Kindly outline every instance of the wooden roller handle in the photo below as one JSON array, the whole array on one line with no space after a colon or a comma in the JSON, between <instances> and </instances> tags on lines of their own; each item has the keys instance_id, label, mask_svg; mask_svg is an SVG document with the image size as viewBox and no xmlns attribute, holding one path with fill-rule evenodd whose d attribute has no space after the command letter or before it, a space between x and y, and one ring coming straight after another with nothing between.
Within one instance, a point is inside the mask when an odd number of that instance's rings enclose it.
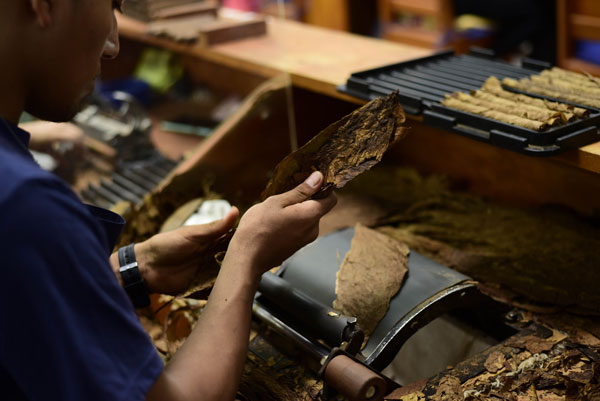
<instances>
[{"instance_id":1,"label":"wooden roller handle","mask_svg":"<svg viewBox=\"0 0 600 401\"><path fill-rule=\"evenodd\" d=\"M333 358L325 368L324 377L328 384L351 401L377 401L383 399L386 385L385 380L374 372L368 368L345 355L338 355Z\"/></svg>"}]
</instances>

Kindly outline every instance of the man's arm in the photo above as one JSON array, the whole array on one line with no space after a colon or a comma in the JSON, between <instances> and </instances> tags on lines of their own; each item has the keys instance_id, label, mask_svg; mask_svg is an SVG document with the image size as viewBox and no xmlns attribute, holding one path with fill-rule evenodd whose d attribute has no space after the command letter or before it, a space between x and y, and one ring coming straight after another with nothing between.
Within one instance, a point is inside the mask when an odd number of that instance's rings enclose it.
<instances>
[{"instance_id":1,"label":"man's arm","mask_svg":"<svg viewBox=\"0 0 600 401\"><path fill-rule=\"evenodd\" d=\"M206 306L196 326L184 344L151 388L147 396L148 401L234 400L242 372L247 350L250 327L252 300L262 273L279 264L297 250L315 239L318 234L319 219L336 204L335 195L321 200L310 200L311 196L321 187L323 176L315 172L307 181L289 192L272 197L248 210L240 222L238 229L231 242L217 279Z\"/></svg>"},{"instance_id":2,"label":"man's arm","mask_svg":"<svg viewBox=\"0 0 600 401\"><path fill-rule=\"evenodd\" d=\"M0 382L9 377L7 399L15 399L9 394L17 388L25 394L17 399L58 399L66 401L142 400L164 368L163 363L135 314L132 305L107 264L105 234L95 219L63 182L40 170L0 197L0 203L7 212L3 214L0 241L6 250L1 267L3 278L0 282L0 303L10 306L3 310L3 317L0 321Z\"/></svg>"},{"instance_id":3,"label":"man's arm","mask_svg":"<svg viewBox=\"0 0 600 401\"><path fill-rule=\"evenodd\" d=\"M234 206L223 219L206 224L191 226L184 226L174 230L158 234L145 241L135 244L134 251L141 274L151 293L156 293L174 295L180 294L186 290L204 263L205 251L234 226L239 216L239 211ZM119 270L120 268L117 251L110 256L110 264L120 284L122 285L122 278Z\"/></svg>"},{"instance_id":4,"label":"man's arm","mask_svg":"<svg viewBox=\"0 0 600 401\"><path fill-rule=\"evenodd\" d=\"M55 123L47 121L43 121L39 120L20 124L19 126L30 133L30 149L42 152L47 152L52 150L52 146L61 142L67 142L72 143L77 147L83 147L85 135L82 129L71 123Z\"/></svg>"}]
</instances>

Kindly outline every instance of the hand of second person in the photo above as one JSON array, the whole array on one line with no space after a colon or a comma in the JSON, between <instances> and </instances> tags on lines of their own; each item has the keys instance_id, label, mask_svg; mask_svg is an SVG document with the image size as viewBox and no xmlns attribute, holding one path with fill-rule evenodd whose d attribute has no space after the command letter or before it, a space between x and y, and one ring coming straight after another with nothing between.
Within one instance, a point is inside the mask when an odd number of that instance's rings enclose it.
<instances>
[{"instance_id":1,"label":"hand of second person","mask_svg":"<svg viewBox=\"0 0 600 401\"><path fill-rule=\"evenodd\" d=\"M85 135L82 129L74 124L70 123L56 123L45 121L34 121L21 124L19 126L31 134L30 141L30 149L42 152L48 152L52 153L53 147L58 145L63 142L72 144L78 151L82 151L84 147L84 141Z\"/></svg>"},{"instance_id":2,"label":"hand of second person","mask_svg":"<svg viewBox=\"0 0 600 401\"><path fill-rule=\"evenodd\" d=\"M202 265L205 253L220 237L228 232L234 225L239 215L238 208L232 208L225 218L208 224L189 226L184 226L174 230L158 234L145 241L135 245L136 258L141 272L150 292L176 295L186 290Z\"/></svg>"},{"instance_id":3,"label":"hand of second person","mask_svg":"<svg viewBox=\"0 0 600 401\"><path fill-rule=\"evenodd\" d=\"M300 248L316 239L318 235L320 218L332 209L338 201L334 193L322 199L316 200L310 198L322 187L323 175L319 172L313 172L304 182L288 192L270 197L263 202L252 207L243 216L230 244L226 257L242 257L248 260L255 270L250 273L257 279L267 270L280 264Z\"/></svg>"}]
</instances>

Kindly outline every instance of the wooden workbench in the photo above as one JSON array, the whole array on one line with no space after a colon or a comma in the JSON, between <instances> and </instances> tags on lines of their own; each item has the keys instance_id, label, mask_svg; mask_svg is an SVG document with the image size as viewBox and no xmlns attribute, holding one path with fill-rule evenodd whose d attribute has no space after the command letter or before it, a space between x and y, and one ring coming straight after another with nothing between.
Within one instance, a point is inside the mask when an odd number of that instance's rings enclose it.
<instances>
[{"instance_id":1,"label":"wooden workbench","mask_svg":"<svg viewBox=\"0 0 600 401\"><path fill-rule=\"evenodd\" d=\"M310 26L292 21L272 18L267 20L267 34L205 48L192 44L178 43L169 39L148 35L144 23L119 15L118 20L120 33L125 42L161 47L185 56L188 73L201 76L200 81L218 82L247 93L267 78L288 73L294 87L322 98L307 101L313 103L325 101L326 106L302 105L311 119L323 120L328 124L340 117L327 108L331 118L327 121L322 118L324 107L333 107L333 101L343 102L353 107L364 102L336 90L354 72L429 55L432 50ZM468 183L468 189L487 197L520 205L547 203L561 203L586 212L600 210L600 199L589 194L600 193L600 142L567 152L558 156L541 158L526 156L488 145L428 126L417 120L411 120L412 133L394 155L403 163L410 163L424 172L443 174ZM120 58L127 58L128 54L125 50ZM302 116L296 116L297 124L302 120Z\"/></svg>"},{"instance_id":2,"label":"wooden workbench","mask_svg":"<svg viewBox=\"0 0 600 401\"><path fill-rule=\"evenodd\" d=\"M345 82L349 75L353 72L430 55L432 50L397 44L390 42L311 26L287 20L271 18L267 21L267 35L215 45L209 48L177 43L171 40L147 35L145 24L120 15L118 20L120 34L124 37L166 48L184 54L194 56L226 66L266 77L272 77L283 72L289 73L294 85L330 96L353 101L359 101L337 91L336 87Z\"/></svg>"},{"instance_id":3,"label":"wooden workbench","mask_svg":"<svg viewBox=\"0 0 600 401\"><path fill-rule=\"evenodd\" d=\"M118 20L120 33L123 37L144 43L161 47L183 54L197 57L227 67L266 77L271 77L283 72L289 73L293 85L332 97L357 103L363 102L337 91L337 87L345 82L351 73L429 55L433 52L427 49L315 27L291 21L271 18L267 21L268 27L267 35L217 45L207 48L175 42L169 39L154 37L147 34L145 24L120 15ZM563 154L555 159L592 172L600 173L600 142Z\"/></svg>"},{"instance_id":4,"label":"wooden workbench","mask_svg":"<svg viewBox=\"0 0 600 401\"><path fill-rule=\"evenodd\" d=\"M245 85L244 79L255 77L269 78L288 72L295 90L294 99L297 125L301 126L309 119L314 127L331 123L363 101L338 93L337 86L344 83L351 73L358 71L429 55L429 50L312 27L293 22L273 19L268 21L268 35L214 46L210 48L181 44L147 35L143 24L120 16L120 32L124 38L140 43L166 48L186 56L186 66L205 78L231 81L235 85ZM559 203L587 211L600 210L600 198L592 195L600 192L600 143L568 152L558 157L536 158L515 153L430 127L417 120L410 120L411 134L387 155L400 163L417 167L423 172L433 172L449 176L464 184L462 188L484 195L491 199L520 204ZM278 117L281 121L257 122L251 118L244 122L228 122L218 129L196 154L196 159L184 162L177 171L188 171L201 158L205 164L220 163L219 174L236 177L236 186L248 189L253 179L257 186L264 185L264 165L274 165L285 153L287 136L276 137L287 122ZM441 383L465 374L457 369L445 371L414 389L414 394L397 394L389 400L411 399L422 400L425 394L432 399L460 399L465 389L456 388L457 398L434 398ZM533 345L517 343L514 338L510 350L503 345L489 350L476 365L477 371L471 369L465 379L473 379L482 373L491 351L502 352L501 358L509 360L525 351L514 352ZM286 112L281 96L272 101L270 113L279 116ZM581 345L577 335L571 333L567 339L561 337L556 343L569 341ZM591 324L587 321L579 325L598 332L596 319ZM585 355L578 355L576 362L589 367ZM599 346L594 336L592 344L595 358ZM547 338L527 339L536 346ZM244 72L243 79L229 74L236 71ZM549 328L565 329L566 325L549 324ZM199 182L196 176L189 179L190 183ZM542 344L551 349L557 344ZM225 71L219 74L214 65ZM546 372L534 371L540 377ZM516 370L504 368L501 372Z\"/></svg>"}]
</instances>

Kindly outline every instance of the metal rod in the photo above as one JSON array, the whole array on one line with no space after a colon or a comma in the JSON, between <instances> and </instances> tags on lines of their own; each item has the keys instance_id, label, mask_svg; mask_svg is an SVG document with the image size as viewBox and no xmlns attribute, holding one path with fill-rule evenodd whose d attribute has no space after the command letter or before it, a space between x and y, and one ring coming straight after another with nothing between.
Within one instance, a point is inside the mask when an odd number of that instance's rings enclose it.
<instances>
[{"instance_id":1,"label":"metal rod","mask_svg":"<svg viewBox=\"0 0 600 401\"><path fill-rule=\"evenodd\" d=\"M509 70L497 65L491 65L477 64L464 60L458 60L454 62L454 65L462 67L472 71L482 71L488 73L488 75L495 75L501 78L506 76L514 78L521 78L528 75L522 73Z\"/></svg>"},{"instance_id":2,"label":"metal rod","mask_svg":"<svg viewBox=\"0 0 600 401\"><path fill-rule=\"evenodd\" d=\"M81 191L81 195L84 199L87 202L94 205L108 209L113 205L110 202L99 196L95 192L90 190L90 188Z\"/></svg>"},{"instance_id":3,"label":"metal rod","mask_svg":"<svg viewBox=\"0 0 600 401\"><path fill-rule=\"evenodd\" d=\"M534 74L538 74L539 72L532 69L522 67L493 60L489 60L470 55L466 54L468 55L463 55L458 58L474 63L490 65L493 66L497 66L501 68L509 70L524 75L524 76Z\"/></svg>"},{"instance_id":4,"label":"metal rod","mask_svg":"<svg viewBox=\"0 0 600 401\"><path fill-rule=\"evenodd\" d=\"M132 181L139 186L143 188L147 191L151 191L155 188L155 184L149 182L143 177L137 174L132 170L126 170L121 173L122 175Z\"/></svg>"},{"instance_id":5,"label":"metal rod","mask_svg":"<svg viewBox=\"0 0 600 401\"><path fill-rule=\"evenodd\" d=\"M137 169L134 169L135 174L136 174L142 177L155 184L155 185L161 182L163 178L151 172L141 168L136 168Z\"/></svg>"},{"instance_id":6,"label":"metal rod","mask_svg":"<svg viewBox=\"0 0 600 401\"><path fill-rule=\"evenodd\" d=\"M424 74L417 71L406 71L402 73L398 72L391 72L391 76L396 78L405 79L411 79L417 82L428 82L427 86L428 85L443 84L455 88L454 90L471 90L475 89L479 87L479 85L473 85L465 84L459 81L436 77L436 76Z\"/></svg>"},{"instance_id":7,"label":"metal rod","mask_svg":"<svg viewBox=\"0 0 600 401\"><path fill-rule=\"evenodd\" d=\"M403 82L395 79L393 83L389 81L394 79L390 77L383 77L379 76L378 78L368 78L368 82L376 83L383 86L383 82L388 84L393 85L398 88L396 89L402 90L402 88L407 88L423 92L431 95L443 97L446 91L433 88L425 87L421 85L410 82Z\"/></svg>"},{"instance_id":8,"label":"metal rod","mask_svg":"<svg viewBox=\"0 0 600 401\"><path fill-rule=\"evenodd\" d=\"M125 177L117 173L112 175L113 182L114 182L125 188L127 188L133 193L139 197L142 198L149 192Z\"/></svg>"},{"instance_id":9,"label":"metal rod","mask_svg":"<svg viewBox=\"0 0 600 401\"><path fill-rule=\"evenodd\" d=\"M117 195L123 200L125 200L136 203L142 200L137 196L127 189L114 182L110 182L103 179L101 182L101 186L107 190Z\"/></svg>"},{"instance_id":10,"label":"metal rod","mask_svg":"<svg viewBox=\"0 0 600 401\"><path fill-rule=\"evenodd\" d=\"M113 204L114 204L120 201L121 199L119 196L113 193L105 188L101 186L99 186L94 188L96 192L109 201Z\"/></svg>"},{"instance_id":11,"label":"metal rod","mask_svg":"<svg viewBox=\"0 0 600 401\"><path fill-rule=\"evenodd\" d=\"M392 75L380 75L380 79L389 81L390 82L397 82L400 84L407 82L413 83L415 85L419 85L425 88L433 88L449 92L453 92L458 90L462 90L466 89L462 87L458 87L451 82L442 82L430 80L426 80L410 76L405 74L400 73L396 73Z\"/></svg>"},{"instance_id":12,"label":"metal rod","mask_svg":"<svg viewBox=\"0 0 600 401\"><path fill-rule=\"evenodd\" d=\"M364 338L363 333L356 326L357 319L353 317L347 317L342 314L310 297L300 290L294 287L284 279L272 273L268 272L262 275L258 290L261 296L274 305L275 311L282 311L287 320L288 318L299 327L303 327L314 338L323 340L329 347L338 347L344 342L358 343L357 352Z\"/></svg>"},{"instance_id":13,"label":"metal rod","mask_svg":"<svg viewBox=\"0 0 600 401\"><path fill-rule=\"evenodd\" d=\"M441 65L434 63L429 63L425 66L436 71L440 71L460 77L479 80L483 82L489 77L488 75L478 74L473 74L460 69L452 68L452 66L447 66Z\"/></svg>"},{"instance_id":14,"label":"metal rod","mask_svg":"<svg viewBox=\"0 0 600 401\"><path fill-rule=\"evenodd\" d=\"M163 178L163 180L165 176L167 176L170 171L155 164L151 164L153 165L148 165L145 167L147 171L149 171L154 174Z\"/></svg>"},{"instance_id":15,"label":"metal rod","mask_svg":"<svg viewBox=\"0 0 600 401\"><path fill-rule=\"evenodd\" d=\"M396 85L386 82L379 80L368 78L369 86L370 90L377 92L382 93L386 95L395 90L399 90L401 94L411 95L417 99L422 99L437 102L443 99L443 94L435 96L421 91L408 88L404 87L400 88Z\"/></svg>"},{"instance_id":16,"label":"metal rod","mask_svg":"<svg viewBox=\"0 0 600 401\"><path fill-rule=\"evenodd\" d=\"M472 85L479 88L484 81L485 80L479 79L468 78L457 76L454 74L444 72L435 70L430 67L421 66L417 66L414 71L431 76L448 79L451 79L457 82L460 82L468 85ZM413 70L410 70L412 74Z\"/></svg>"},{"instance_id":17,"label":"metal rod","mask_svg":"<svg viewBox=\"0 0 600 401\"><path fill-rule=\"evenodd\" d=\"M253 311L254 315L267 324L276 332L290 339L301 349L307 353L320 364L328 356L329 352L324 346L308 338L284 323L278 318L272 314L255 301L253 304Z\"/></svg>"}]
</instances>

